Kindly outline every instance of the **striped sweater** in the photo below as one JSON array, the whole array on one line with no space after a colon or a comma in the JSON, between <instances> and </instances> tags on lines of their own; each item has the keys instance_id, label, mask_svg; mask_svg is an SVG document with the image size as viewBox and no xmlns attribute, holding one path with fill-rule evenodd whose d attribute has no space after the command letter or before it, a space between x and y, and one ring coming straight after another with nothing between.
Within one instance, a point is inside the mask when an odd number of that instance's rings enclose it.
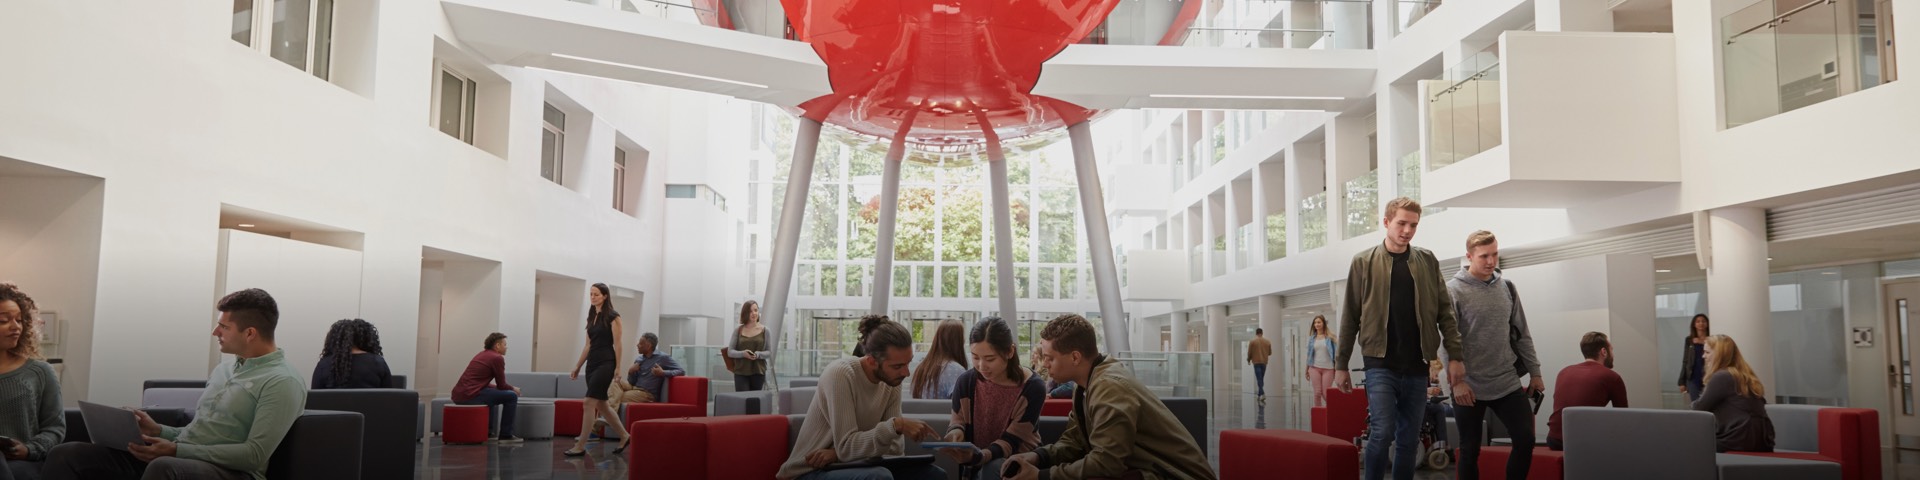
<instances>
[{"instance_id":1,"label":"striped sweater","mask_svg":"<svg viewBox=\"0 0 1920 480\"><path fill-rule=\"evenodd\" d=\"M977 455L970 465L981 465L992 460L1030 451L1039 445L1040 440L1036 426L1046 397L1046 383L1032 372L1028 372L1026 380L1021 386L1019 394L1012 399L1013 404L1005 410L1013 412L1007 423L996 428L976 424L977 412L981 411L984 402L993 401L985 398L978 387L979 382L985 381L977 369L968 369L956 381L951 399L953 404L948 436L956 431L961 432L963 440L980 446L982 442L975 432L996 430L1002 432L994 439L986 439L985 456Z\"/></svg>"}]
</instances>

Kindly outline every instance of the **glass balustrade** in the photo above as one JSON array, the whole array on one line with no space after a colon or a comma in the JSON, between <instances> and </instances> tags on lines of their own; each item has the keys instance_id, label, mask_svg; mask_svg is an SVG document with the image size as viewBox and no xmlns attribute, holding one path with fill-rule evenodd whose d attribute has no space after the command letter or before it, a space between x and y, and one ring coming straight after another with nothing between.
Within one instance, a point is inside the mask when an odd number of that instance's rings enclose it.
<instances>
[{"instance_id":1,"label":"glass balustrade","mask_svg":"<svg viewBox=\"0 0 1920 480\"><path fill-rule=\"evenodd\" d=\"M1451 69L1443 79L1422 81L1426 95L1426 113L1428 121L1428 170L1437 170L1502 144L1500 101L1500 70L1498 57L1490 49L1469 57Z\"/></svg>"},{"instance_id":2,"label":"glass balustrade","mask_svg":"<svg viewBox=\"0 0 1920 480\"><path fill-rule=\"evenodd\" d=\"M1891 2L1867 0L1764 0L1721 18L1720 25L1725 127L1731 128L1843 96L1893 80Z\"/></svg>"},{"instance_id":3,"label":"glass balustrade","mask_svg":"<svg viewBox=\"0 0 1920 480\"><path fill-rule=\"evenodd\" d=\"M1393 0L1393 11L1395 18L1391 24L1394 28L1394 35L1397 35L1421 20L1441 5L1442 0Z\"/></svg>"},{"instance_id":4,"label":"glass balustrade","mask_svg":"<svg viewBox=\"0 0 1920 480\"><path fill-rule=\"evenodd\" d=\"M1195 245L1190 248L1189 261L1190 282L1199 282L1205 280L1204 271L1206 248L1202 245Z\"/></svg>"},{"instance_id":5,"label":"glass balustrade","mask_svg":"<svg viewBox=\"0 0 1920 480\"><path fill-rule=\"evenodd\" d=\"M1267 260L1272 261L1286 257L1286 242L1287 217L1285 212L1269 214L1265 219Z\"/></svg>"},{"instance_id":6,"label":"glass balustrade","mask_svg":"<svg viewBox=\"0 0 1920 480\"><path fill-rule=\"evenodd\" d=\"M1212 267L1214 276L1219 276L1226 273L1226 262L1227 252L1225 235L1217 235L1211 243L1212 247L1208 253L1208 259Z\"/></svg>"},{"instance_id":7,"label":"glass balustrade","mask_svg":"<svg viewBox=\"0 0 1920 480\"><path fill-rule=\"evenodd\" d=\"M1376 231L1380 226L1380 212L1378 182L1378 170L1374 170L1345 183L1343 190L1343 206L1345 221L1344 238L1352 238Z\"/></svg>"},{"instance_id":8,"label":"glass balustrade","mask_svg":"<svg viewBox=\"0 0 1920 480\"><path fill-rule=\"evenodd\" d=\"M1256 251L1254 245L1257 242L1255 224L1249 223L1238 226L1236 230L1237 244L1234 252L1235 264L1237 268L1248 268L1256 262L1252 257L1252 253Z\"/></svg>"},{"instance_id":9,"label":"glass balustrade","mask_svg":"<svg viewBox=\"0 0 1920 480\"><path fill-rule=\"evenodd\" d=\"M1398 181L1399 195L1417 201L1423 202L1421 195L1422 178L1424 171L1422 167L1420 153L1416 151L1403 156L1400 160L1397 173ZM1441 212L1446 209L1423 204L1423 216L1430 216Z\"/></svg>"},{"instance_id":10,"label":"glass balustrade","mask_svg":"<svg viewBox=\"0 0 1920 480\"><path fill-rule=\"evenodd\" d=\"M1119 352L1114 355L1115 359L1123 365L1143 384L1160 398L1177 397L1207 398L1214 402L1213 366L1214 354L1210 352Z\"/></svg>"},{"instance_id":11,"label":"glass balustrade","mask_svg":"<svg viewBox=\"0 0 1920 480\"><path fill-rule=\"evenodd\" d=\"M1104 21L1080 43L1120 45L1171 45L1195 47L1330 49L1365 49L1371 47L1370 3L1365 0L1284 1L1255 0L1121 0ZM1184 28L1169 29L1169 18L1193 18Z\"/></svg>"},{"instance_id":12,"label":"glass balustrade","mask_svg":"<svg viewBox=\"0 0 1920 480\"><path fill-rule=\"evenodd\" d=\"M1323 247L1328 243L1328 214L1327 193L1323 192L1300 200L1299 212L1302 225L1301 236L1301 251L1307 251Z\"/></svg>"}]
</instances>

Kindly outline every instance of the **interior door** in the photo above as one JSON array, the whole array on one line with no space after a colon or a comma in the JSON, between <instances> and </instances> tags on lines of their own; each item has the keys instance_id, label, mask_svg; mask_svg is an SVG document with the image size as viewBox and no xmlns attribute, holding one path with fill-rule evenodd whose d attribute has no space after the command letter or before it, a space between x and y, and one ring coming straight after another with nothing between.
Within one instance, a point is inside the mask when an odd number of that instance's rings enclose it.
<instances>
[{"instance_id":1,"label":"interior door","mask_svg":"<svg viewBox=\"0 0 1920 480\"><path fill-rule=\"evenodd\" d=\"M1886 318L1885 336L1890 340L1888 372L1890 384L1892 413L1896 447L1908 455L1920 449L1920 397L1915 385L1914 360L1920 356L1920 344L1913 336L1915 329L1920 329L1920 279L1884 284L1883 311Z\"/></svg>"}]
</instances>

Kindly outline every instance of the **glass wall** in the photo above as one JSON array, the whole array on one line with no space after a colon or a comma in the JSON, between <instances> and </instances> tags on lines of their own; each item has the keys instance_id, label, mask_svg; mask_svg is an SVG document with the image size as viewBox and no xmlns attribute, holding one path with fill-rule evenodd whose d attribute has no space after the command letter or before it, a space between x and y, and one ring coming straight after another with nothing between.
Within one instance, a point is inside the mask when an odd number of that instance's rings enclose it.
<instances>
[{"instance_id":1,"label":"glass wall","mask_svg":"<svg viewBox=\"0 0 1920 480\"><path fill-rule=\"evenodd\" d=\"M1328 223L1327 192L1322 192L1300 200L1299 209L1301 225L1301 243L1300 250L1304 252L1325 246L1328 242Z\"/></svg>"},{"instance_id":2,"label":"glass wall","mask_svg":"<svg viewBox=\"0 0 1920 480\"><path fill-rule=\"evenodd\" d=\"M1871 0L1766 0L1724 16L1719 23L1724 95L1725 124L1727 129L1843 96L1893 80L1891 3Z\"/></svg>"},{"instance_id":3,"label":"glass wall","mask_svg":"<svg viewBox=\"0 0 1920 480\"><path fill-rule=\"evenodd\" d=\"M997 286L988 169L984 154L936 155L914 151L903 164L895 237L892 291L895 296L930 298L994 298ZM885 145L864 143L860 137L842 132L822 136L800 236L795 284L801 296L871 296L876 249ZM1080 235L1083 230L1071 156L1066 142L1050 142L1008 151L1009 190L1012 213L1016 294L1028 299L1090 299L1093 290L1085 283L1089 266ZM749 167L753 259L766 260L785 196L794 128L790 117L768 110L777 129L768 141L775 158L766 169L755 160ZM752 285L756 295L765 285Z\"/></svg>"},{"instance_id":4,"label":"glass wall","mask_svg":"<svg viewBox=\"0 0 1920 480\"><path fill-rule=\"evenodd\" d=\"M1848 404L1848 365L1846 355L1847 307L1847 288L1878 288L1876 279L1849 282L1843 275L1843 266L1777 273L1770 275L1769 303L1775 378L1767 387L1771 402L1782 403L1842 406ZM1702 280L1658 285L1656 294L1662 394L1665 408L1685 408L1686 400L1678 388L1685 337L1692 316L1699 313L1714 314L1707 310L1706 282Z\"/></svg>"},{"instance_id":5,"label":"glass wall","mask_svg":"<svg viewBox=\"0 0 1920 480\"><path fill-rule=\"evenodd\" d=\"M1380 227L1380 208L1378 184L1378 170L1373 170L1357 178L1346 182L1343 189L1344 229L1344 238L1351 238L1373 232Z\"/></svg>"},{"instance_id":6,"label":"glass wall","mask_svg":"<svg viewBox=\"0 0 1920 480\"><path fill-rule=\"evenodd\" d=\"M1436 170L1502 144L1499 62L1496 45L1471 56L1449 70L1443 79L1422 81L1426 96L1428 171Z\"/></svg>"}]
</instances>

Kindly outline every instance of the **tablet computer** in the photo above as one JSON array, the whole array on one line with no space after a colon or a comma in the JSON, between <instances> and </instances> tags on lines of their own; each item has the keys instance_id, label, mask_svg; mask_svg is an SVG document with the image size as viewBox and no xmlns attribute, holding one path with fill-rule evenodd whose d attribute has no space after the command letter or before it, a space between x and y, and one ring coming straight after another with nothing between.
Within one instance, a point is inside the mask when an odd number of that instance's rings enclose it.
<instances>
[{"instance_id":1,"label":"tablet computer","mask_svg":"<svg viewBox=\"0 0 1920 480\"><path fill-rule=\"evenodd\" d=\"M933 455L904 455L902 456L892 456L873 458L849 462L839 462L831 464L822 470L832 470L848 468L859 468L875 466L886 467L900 467L926 465L932 465L935 459Z\"/></svg>"},{"instance_id":2,"label":"tablet computer","mask_svg":"<svg viewBox=\"0 0 1920 480\"><path fill-rule=\"evenodd\" d=\"M926 449L957 448L973 449L974 445L969 442L920 442L919 447Z\"/></svg>"},{"instance_id":3,"label":"tablet computer","mask_svg":"<svg viewBox=\"0 0 1920 480\"><path fill-rule=\"evenodd\" d=\"M133 411L85 401L80 401L80 405L82 416L86 424L90 438L94 444L119 450L126 451L129 444L146 445L142 439L138 420Z\"/></svg>"}]
</instances>

